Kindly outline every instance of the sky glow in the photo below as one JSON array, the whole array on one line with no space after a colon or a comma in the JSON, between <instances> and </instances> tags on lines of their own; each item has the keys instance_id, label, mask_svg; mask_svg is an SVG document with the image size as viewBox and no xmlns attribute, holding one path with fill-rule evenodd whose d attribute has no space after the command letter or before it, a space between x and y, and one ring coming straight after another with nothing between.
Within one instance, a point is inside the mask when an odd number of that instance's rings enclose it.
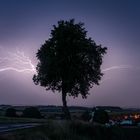
<instances>
[{"instance_id":1,"label":"sky glow","mask_svg":"<svg viewBox=\"0 0 140 140\"><path fill-rule=\"evenodd\" d=\"M29 57L25 56L24 52L20 51L17 50L15 53L11 52L8 52L6 57L0 57L0 72L9 71L14 71L22 73L21 72L31 73L35 73L36 71L35 67L32 63Z\"/></svg>"},{"instance_id":2,"label":"sky glow","mask_svg":"<svg viewBox=\"0 0 140 140\"><path fill-rule=\"evenodd\" d=\"M0 72L9 71L13 71L23 73L21 72L25 73L29 73L33 74L36 73L36 68L35 68L36 66L32 63L31 59L28 56L27 57L23 51L20 51L16 49L16 51L14 52L8 52L7 56L3 57L0 57ZM102 72L106 72L114 70L127 69L140 69L139 67L134 67L130 65L120 65L116 66L112 66L107 68L102 69Z\"/></svg>"},{"instance_id":3,"label":"sky glow","mask_svg":"<svg viewBox=\"0 0 140 140\"><path fill-rule=\"evenodd\" d=\"M140 69L140 67L135 67L131 65L120 65L116 66L112 66L104 69L101 71L104 72L120 69L118 70L123 69L136 69L134 70Z\"/></svg>"},{"instance_id":4,"label":"sky glow","mask_svg":"<svg viewBox=\"0 0 140 140\"><path fill-rule=\"evenodd\" d=\"M72 0L4 0L0 0L0 104L24 104L33 105L31 104L40 105L62 105L61 94L57 92L47 91L42 87L34 85L32 78L36 71L35 69L37 62L36 54L38 50L45 41L49 39L51 30L58 20L68 20L74 18L76 22L84 22L87 31L87 36L92 38L96 43L108 48L107 53L103 59L102 72L104 73L99 86L95 86L90 90L90 94L86 100L84 100L79 96L76 100L68 96L68 105L89 106L100 105L129 106L140 107L140 64L140 23L140 0L78 0L80 1Z\"/></svg>"}]
</instances>

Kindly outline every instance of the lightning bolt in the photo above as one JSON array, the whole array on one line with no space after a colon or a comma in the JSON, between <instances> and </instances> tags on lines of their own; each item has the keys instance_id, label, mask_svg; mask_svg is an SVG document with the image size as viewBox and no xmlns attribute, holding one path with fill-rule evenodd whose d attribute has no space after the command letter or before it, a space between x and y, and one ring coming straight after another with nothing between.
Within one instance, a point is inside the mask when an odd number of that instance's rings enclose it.
<instances>
[{"instance_id":1,"label":"lightning bolt","mask_svg":"<svg viewBox=\"0 0 140 140\"><path fill-rule=\"evenodd\" d=\"M118 66L114 66L107 68L106 68L101 71L105 72L118 69L130 69L135 68L133 66L129 65L120 65ZM138 66L137 68L139 68Z\"/></svg>"},{"instance_id":2,"label":"lightning bolt","mask_svg":"<svg viewBox=\"0 0 140 140\"><path fill-rule=\"evenodd\" d=\"M35 67L29 57L25 56L24 52L16 50L16 53L8 52L7 57L0 57L0 72L9 71L10 71L13 70L11 71L22 72L35 73L36 71Z\"/></svg>"},{"instance_id":3,"label":"lightning bolt","mask_svg":"<svg viewBox=\"0 0 140 140\"><path fill-rule=\"evenodd\" d=\"M116 70L119 69L117 70L124 69L129 69L140 70L140 69L139 65L138 67L131 66L133 65L120 65L118 66L114 66L103 69L102 72L106 72L114 70ZM100 83L104 83L107 79L108 80L112 78L107 78L105 79L100 81Z\"/></svg>"},{"instance_id":4,"label":"lightning bolt","mask_svg":"<svg viewBox=\"0 0 140 140\"><path fill-rule=\"evenodd\" d=\"M25 55L23 51L16 50L16 52L15 53L11 52L7 52L9 53L6 55L8 57L0 57L0 72L9 71L14 71L22 73L25 72L31 73L35 73L36 71L36 69L30 58L26 56ZM130 65L121 65L117 66L114 66L103 69L102 72L107 72L112 70L123 69L134 69L134 67ZM136 69L140 69L140 67L136 67ZM3 48L1 47L0 47L1 50Z\"/></svg>"}]
</instances>

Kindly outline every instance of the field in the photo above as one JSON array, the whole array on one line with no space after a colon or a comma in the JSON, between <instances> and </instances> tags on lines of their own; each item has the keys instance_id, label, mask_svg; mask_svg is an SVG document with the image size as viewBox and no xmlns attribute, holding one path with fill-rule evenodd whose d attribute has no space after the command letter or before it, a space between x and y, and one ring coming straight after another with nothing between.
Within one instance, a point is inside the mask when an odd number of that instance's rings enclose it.
<instances>
[{"instance_id":1,"label":"field","mask_svg":"<svg viewBox=\"0 0 140 140\"><path fill-rule=\"evenodd\" d=\"M27 118L21 118L7 117L0 117L0 124L11 124L24 123L45 123L48 121L45 119L41 119Z\"/></svg>"},{"instance_id":2,"label":"field","mask_svg":"<svg viewBox=\"0 0 140 140\"><path fill-rule=\"evenodd\" d=\"M46 123L34 128L25 129L21 130L17 130L11 133L9 133L1 135L0 139L3 140L133 140L131 139L136 140L140 139L140 128L128 128L116 127L112 127L108 128L103 126L95 126L91 123L87 123L80 121L71 121L73 122L67 121L46 121Z\"/></svg>"},{"instance_id":3,"label":"field","mask_svg":"<svg viewBox=\"0 0 140 140\"><path fill-rule=\"evenodd\" d=\"M38 108L44 117L39 119L31 118L25 118L21 116L15 117L5 117L4 115L4 111L6 110L1 110L0 122L1 126L6 125L17 124L36 123L40 125L30 128L22 129L18 129L13 131L4 133L0 133L0 140L139 140L140 138L140 127L133 126L123 127L116 125L118 126L112 126L108 127L101 125L95 125L83 119L82 114L84 113L91 110L90 108L80 107L70 107L71 114L73 119L73 121L67 121L63 120L62 112L61 107L49 106L39 106ZM139 113L139 110L129 110L114 108L113 106L113 112L112 110L109 114L114 117L127 115L132 114L130 115ZM15 107L18 113L21 114L23 109L26 107ZM108 109L112 109L112 107L110 108Z\"/></svg>"}]
</instances>

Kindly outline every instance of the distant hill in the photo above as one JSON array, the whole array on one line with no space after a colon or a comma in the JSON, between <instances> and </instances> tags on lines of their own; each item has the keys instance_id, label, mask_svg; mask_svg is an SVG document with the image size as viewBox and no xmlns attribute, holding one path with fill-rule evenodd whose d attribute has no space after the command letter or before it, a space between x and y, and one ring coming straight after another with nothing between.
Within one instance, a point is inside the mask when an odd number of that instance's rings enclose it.
<instances>
[{"instance_id":1,"label":"distant hill","mask_svg":"<svg viewBox=\"0 0 140 140\"><path fill-rule=\"evenodd\" d=\"M114 112L115 111L116 112L124 110L120 107L114 106L96 106L96 108L109 111Z\"/></svg>"}]
</instances>

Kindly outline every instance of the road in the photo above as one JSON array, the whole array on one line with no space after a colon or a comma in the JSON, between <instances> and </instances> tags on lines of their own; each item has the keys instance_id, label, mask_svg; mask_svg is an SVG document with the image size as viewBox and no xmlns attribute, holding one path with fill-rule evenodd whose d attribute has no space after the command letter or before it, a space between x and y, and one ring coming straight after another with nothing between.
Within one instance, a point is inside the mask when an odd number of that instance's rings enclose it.
<instances>
[{"instance_id":1,"label":"road","mask_svg":"<svg viewBox=\"0 0 140 140\"><path fill-rule=\"evenodd\" d=\"M22 129L30 128L35 127L41 125L37 123L25 123L23 124L0 124L0 134L6 133L12 131Z\"/></svg>"}]
</instances>

